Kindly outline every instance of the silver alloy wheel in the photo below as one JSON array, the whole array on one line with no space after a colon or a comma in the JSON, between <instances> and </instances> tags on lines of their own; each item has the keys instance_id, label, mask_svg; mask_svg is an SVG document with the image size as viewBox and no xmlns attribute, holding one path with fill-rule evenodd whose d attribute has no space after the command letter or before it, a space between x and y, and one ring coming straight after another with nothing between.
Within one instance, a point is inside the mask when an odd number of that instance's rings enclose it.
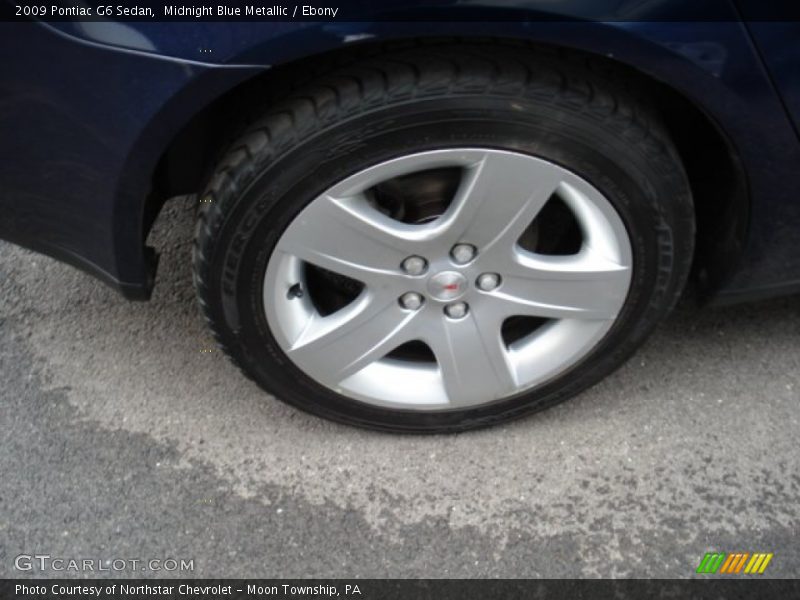
<instances>
[{"instance_id":1,"label":"silver alloy wheel","mask_svg":"<svg viewBox=\"0 0 800 600\"><path fill-rule=\"evenodd\" d=\"M556 164L524 154L491 149L463 148L416 153L375 165L340 181L306 206L283 232L268 263L262 293L267 321L281 349L306 375L336 392L377 406L413 410L440 410L472 407L504 398L546 382L583 358L608 333L625 301L631 281L632 253L625 226L608 200L588 182ZM451 203L439 218L419 224L405 223L382 213L368 197L368 190L380 183L414 173L449 167L461 167L462 177ZM519 239L554 194L568 207L580 228L581 249L570 255L537 254L520 246ZM307 292L305 262L364 284L362 289L348 305L323 316ZM501 332L505 320L520 316L547 319L546 324L508 344ZM436 361L411 361L386 355L414 340L426 344ZM420 262L408 258L424 258L426 268L418 274Z\"/></svg>"}]
</instances>

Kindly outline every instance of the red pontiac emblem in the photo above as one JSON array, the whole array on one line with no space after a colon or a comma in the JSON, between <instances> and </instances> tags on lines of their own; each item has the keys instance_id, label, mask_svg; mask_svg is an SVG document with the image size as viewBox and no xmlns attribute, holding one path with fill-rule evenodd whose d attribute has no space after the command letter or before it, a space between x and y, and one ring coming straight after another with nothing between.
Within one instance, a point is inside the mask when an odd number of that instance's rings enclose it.
<instances>
[{"instance_id":1,"label":"red pontiac emblem","mask_svg":"<svg viewBox=\"0 0 800 600\"><path fill-rule=\"evenodd\" d=\"M428 281L427 287L429 292L433 298L442 301L450 301L459 297L466 291L467 285L467 279L460 273L452 271L446 271L434 274Z\"/></svg>"}]
</instances>

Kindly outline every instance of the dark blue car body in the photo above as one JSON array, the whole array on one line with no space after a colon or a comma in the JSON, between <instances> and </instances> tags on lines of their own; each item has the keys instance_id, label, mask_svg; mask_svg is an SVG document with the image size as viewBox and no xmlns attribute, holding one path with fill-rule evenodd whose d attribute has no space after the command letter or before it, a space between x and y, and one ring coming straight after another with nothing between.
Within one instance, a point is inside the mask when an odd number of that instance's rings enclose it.
<instances>
[{"instance_id":1,"label":"dark blue car body","mask_svg":"<svg viewBox=\"0 0 800 600\"><path fill-rule=\"evenodd\" d=\"M583 53L617 65L661 99L691 178L698 214L698 240L694 274L701 291L716 302L728 302L800 291L800 138L800 23L748 19L764 6L751 0L713 0L701 3L676 0L583 1L419 2L396 0L370 6L373 20L257 22L65 21L0 22L0 237L86 269L134 300L148 298L156 275L157 256L145 243L149 227L167 197L197 191L238 116L231 108L238 100L258 98L257 90L271 91L292 72L311 68L319 58L375 45L452 38L487 38L553 47L562 52Z\"/></svg>"}]
</instances>

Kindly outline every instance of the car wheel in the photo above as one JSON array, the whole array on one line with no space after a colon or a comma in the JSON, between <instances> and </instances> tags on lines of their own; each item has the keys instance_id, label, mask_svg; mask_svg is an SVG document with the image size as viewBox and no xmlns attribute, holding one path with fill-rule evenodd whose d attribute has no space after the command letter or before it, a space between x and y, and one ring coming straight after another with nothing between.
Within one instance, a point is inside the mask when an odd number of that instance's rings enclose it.
<instances>
[{"instance_id":1,"label":"car wheel","mask_svg":"<svg viewBox=\"0 0 800 600\"><path fill-rule=\"evenodd\" d=\"M386 430L417 432L452 431L488 425L542 409L576 394L620 366L678 299L689 271L695 234L691 196L680 160L656 114L614 77L559 56L530 54L522 49L479 45L410 48L358 60L338 68L265 111L231 147L205 191L196 235L195 280L201 306L220 345L245 373L278 398L304 410L342 422Z\"/></svg>"}]
</instances>

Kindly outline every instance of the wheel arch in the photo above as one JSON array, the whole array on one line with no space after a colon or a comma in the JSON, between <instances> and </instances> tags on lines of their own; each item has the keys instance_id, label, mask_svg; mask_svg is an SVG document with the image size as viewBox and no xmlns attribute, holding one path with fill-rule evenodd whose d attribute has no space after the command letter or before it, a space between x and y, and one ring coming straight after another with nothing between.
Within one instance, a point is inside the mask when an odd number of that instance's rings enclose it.
<instances>
[{"instance_id":1,"label":"wheel arch","mask_svg":"<svg viewBox=\"0 0 800 600\"><path fill-rule=\"evenodd\" d=\"M523 51L555 53L571 60L582 60L611 73L647 97L658 109L675 143L688 175L695 202L697 237L692 280L701 297L708 297L723 286L739 264L747 230L750 202L746 171L735 145L720 123L699 102L658 77L622 60L581 49L516 39L466 37L430 39L411 38L389 42L368 42L302 57L277 65L221 94L191 117L164 149L153 172L151 191L144 203L142 240L146 237L165 202L175 196L196 193L201 190L215 163L255 112L277 101L291 89L338 65L398 48L423 44L482 44L515 45Z\"/></svg>"}]
</instances>

